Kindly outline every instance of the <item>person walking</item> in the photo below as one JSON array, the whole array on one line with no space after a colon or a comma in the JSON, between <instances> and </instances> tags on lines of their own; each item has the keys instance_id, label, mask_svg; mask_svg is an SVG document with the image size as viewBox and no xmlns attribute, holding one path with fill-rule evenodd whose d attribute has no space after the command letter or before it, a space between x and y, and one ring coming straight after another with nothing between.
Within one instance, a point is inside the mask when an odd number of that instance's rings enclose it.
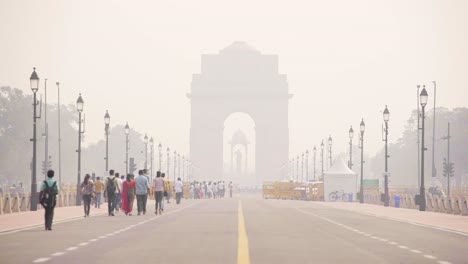
<instances>
[{"instance_id":1,"label":"person walking","mask_svg":"<svg viewBox=\"0 0 468 264\"><path fill-rule=\"evenodd\" d=\"M162 173L161 176L162 180L163 178L164 184L164 188L163 197L161 202L161 206L162 212L164 212L164 208L165 202L164 202L167 198L168 197L168 193L169 187L168 182L165 178L165 173Z\"/></svg>"},{"instance_id":2,"label":"person walking","mask_svg":"<svg viewBox=\"0 0 468 264\"><path fill-rule=\"evenodd\" d=\"M164 181L161 177L161 172L159 171L158 170L156 178L154 180L154 184L155 200L156 204L155 205L155 214L157 214L161 215L162 214L161 201L162 203L163 194L165 190Z\"/></svg>"},{"instance_id":3,"label":"person walking","mask_svg":"<svg viewBox=\"0 0 468 264\"><path fill-rule=\"evenodd\" d=\"M180 178L178 178L176 182L174 184L174 190L176 194L176 204L180 204L181 199L183 190L183 184Z\"/></svg>"},{"instance_id":4,"label":"person walking","mask_svg":"<svg viewBox=\"0 0 468 264\"><path fill-rule=\"evenodd\" d=\"M143 174L143 170L139 170L139 175L135 178L136 188L137 206L138 214L139 216L142 212L144 216L146 214L146 210L147 196L149 192L149 183L147 178Z\"/></svg>"},{"instance_id":5,"label":"person walking","mask_svg":"<svg viewBox=\"0 0 468 264\"><path fill-rule=\"evenodd\" d=\"M233 189L233 185L231 180L229 184L230 198L232 198Z\"/></svg>"},{"instance_id":6,"label":"person walking","mask_svg":"<svg viewBox=\"0 0 468 264\"><path fill-rule=\"evenodd\" d=\"M101 201L102 194L104 190L104 184L100 179L100 177L98 177L97 176L96 181L94 184L94 191L96 196L95 199L95 208L96 208L100 209Z\"/></svg>"},{"instance_id":7,"label":"person walking","mask_svg":"<svg viewBox=\"0 0 468 264\"><path fill-rule=\"evenodd\" d=\"M86 174L83 182L81 183L80 188L80 192L82 196L84 208L84 213L85 213L84 217L89 217L90 208L91 202L94 192L94 184L92 180L89 178L92 177L88 174Z\"/></svg>"},{"instance_id":8,"label":"person walking","mask_svg":"<svg viewBox=\"0 0 468 264\"><path fill-rule=\"evenodd\" d=\"M53 180L54 174L54 170L48 170L47 175L48 179L43 181L40 191L40 204L44 207L45 211L45 216L44 214L45 222L45 230L52 231L52 225L54 213L54 209L56 204L56 196L60 191L57 185L56 181Z\"/></svg>"},{"instance_id":9,"label":"person walking","mask_svg":"<svg viewBox=\"0 0 468 264\"><path fill-rule=\"evenodd\" d=\"M119 188L117 188L115 196L114 206L114 210L117 212L119 212L121 205L121 193L123 180L120 179L120 175L119 173L115 173L115 178L117 182Z\"/></svg>"},{"instance_id":10,"label":"person walking","mask_svg":"<svg viewBox=\"0 0 468 264\"><path fill-rule=\"evenodd\" d=\"M130 216L133 214L131 214L133 207L134 200L136 191L136 183L137 182L132 179L132 174L128 174L126 178L126 181L123 182L122 187L122 209L125 213L126 215Z\"/></svg>"},{"instance_id":11,"label":"person walking","mask_svg":"<svg viewBox=\"0 0 468 264\"><path fill-rule=\"evenodd\" d=\"M165 182L165 186L167 191L167 195L165 197L167 205L168 204L170 203L170 198L172 194L172 191L170 187L171 186L170 184L170 180L165 178L165 173L162 173L162 176Z\"/></svg>"},{"instance_id":12,"label":"person walking","mask_svg":"<svg viewBox=\"0 0 468 264\"><path fill-rule=\"evenodd\" d=\"M108 200L108 215L110 216L114 216L114 211L116 198L115 197L117 192L120 193L120 190L119 183L115 177L114 174L114 170L110 170L109 172L110 176L106 178L105 185L105 189L104 193Z\"/></svg>"}]
</instances>

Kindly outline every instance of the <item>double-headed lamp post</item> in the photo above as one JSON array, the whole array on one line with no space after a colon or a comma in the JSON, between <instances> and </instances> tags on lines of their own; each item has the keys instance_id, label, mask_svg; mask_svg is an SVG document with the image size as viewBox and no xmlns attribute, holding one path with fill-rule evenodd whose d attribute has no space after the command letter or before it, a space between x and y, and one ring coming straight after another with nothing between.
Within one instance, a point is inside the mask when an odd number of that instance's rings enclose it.
<instances>
[{"instance_id":1,"label":"double-headed lamp post","mask_svg":"<svg viewBox=\"0 0 468 264\"><path fill-rule=\"evenodd\" d=\"M82 112L84 107L84 102L80 94L76 102L76 104L77 110L79 114L78 125L79 123L78 140L78 151L77 149L78 155L78 168L77 175L76 196L76 205L79 206L81 205L80 189L81 175L81 136L84 132L81 131L81 124L83 121L81 117Z\"/></svg>"},{"instance_id":2,"label":"double-headed lamp post","mask_svg":"<svg viewBox=\"0 0 468 264\"><path fill-rule=\"evenodd\" d=\"M39 78L34 67L30 79L30 86L33 93L33 137L32 141L33 143L33 152L32 169L31 190L30 211L36 211L38 202L37 187L36 177L37 172L36 168L37 158L37 153L36 155L37 150L36 145L37 139L36 132L37 128L36 123L37 115L36 111L37 101L36 94L39 88Z\"/></svg>"},{"instance_id":3,"label":"double-headed lamp post","mask_svg":"<svg viewBox=\"0 0 468 264\"><path fill-rule=\"evenodd\" d=\"M332 141L331 134L328 139L329 151L329 156L330 168L332 165Z\"/></svg>"},{"instance_id":4,"label":"double-headed lamp post","mask_svg":"<svg viewBox=\"0 0 468 264\"><path fill-rule=\"evenodd\" d=\"M106 159L105 167L105 171L108 171L108 162L109 158L108 153L108 145L109 147L108 140L109 133L110 121L110 116L107 110L106 109L106 113L104 117L105 124L105 128L106 144L106 154L105 161Z\"/></svg>"},{"instance_id":5,"label":"double-headed lamp post","mask_svg":"<svg viewBox=\"0 0 468 264\"><path fill-rule=\"evenodd\" d=\"M316 146L314 146L313 151L314 167L314 181L316 181L316 153L317 151Z\"/></svg>"},{"instance_id":6,"label":"double-headed lamp post","mask_svg":"<svg viewBox=\"0 0 468 264\"><path fill-rule=\"evenodd\" d=\"M162 144L160 143L158 144L159 158L159 171L162 171Z\"/></svg>"},{"instance_id":7,"label":"double-headed lamp post","mask_svg":"<svg viewBox=\"0 0 468 264\"><path fill-rule=\"evenodd\" d=\"M364 203L364 195L363 176L363 166L364 162L363 157L363 143L364 139L363 139L365 128L365 124L363 120L363 118L360 124L360 132L361 134L360 139L361 147L360 145L361 153L361 169L360 188L360 203Z\"/></svg>"},{"instance_id":8,"label":"double-headed lamp post","mask_svg":"<svg viewBox=\"0 0 468 264\"><path fill-rule=\"evenodd\" d=\"M129 137L130 129L128 123L129 122L127 122L124 129L125 130L126 142L126 154L125 158L126 170L126 175L128 175L128 166L129 168L128 162L128 158L129 142Z\"/></svg>"},{"instance_id":9,"label":"double-headed lamp post","mask_svg":"<svg viewBox=\"0 0 468 264\"><path fill-rule=\"evenodd\" d=\"M147 157L148 141L148 137L146 133L145 134L144 140L145 148L145 158L144 169L147 170Z\"/></svg>"},{"instance_id":10,"label":"double-headed lamp post","mask_svg":"<svg viewBox=\"0 0 468 264\"><path fill-rule=\"evenodd\" d=\"M348 165L351 170L352 168L353 163L352 160L352 141L354 136L354 132L352 126L351 126L349 130L349 140L350 138L349 145L350 145L349 160Z\"/></svg>"},{"instance_id":11,"label":"double-headed lamp post","mask_svg":"<svg viewBox=\"0 0 468 264\"><path fill-rule=\"evenodd\" d=\"M424 160L425 142L424 138L425 130L425 107L427 104L428 98L428 94L424 86L423 85L423 89L420 94L420 102L422 109L422 115L421 122L422 120L421 145L421 182L419 200L419 207L420 211L425 211L426 207L425 189L424 182Z\"/></svg>"},{"instance_id":12,"label":"double-headed lamp post","mask_svg":"<svg viewBox=\"0 0 468 264\"><path fill-rule=\"evenodd\" d=\"M384 129L385 139L384 137L385 145L385 164L384 183L384 206L387 207L389 206L389 199L388 178L388 131L389 111L387 107L388 106L386 106L383 113L383 118L385 125Z\"/></svg>"}]
</instances>

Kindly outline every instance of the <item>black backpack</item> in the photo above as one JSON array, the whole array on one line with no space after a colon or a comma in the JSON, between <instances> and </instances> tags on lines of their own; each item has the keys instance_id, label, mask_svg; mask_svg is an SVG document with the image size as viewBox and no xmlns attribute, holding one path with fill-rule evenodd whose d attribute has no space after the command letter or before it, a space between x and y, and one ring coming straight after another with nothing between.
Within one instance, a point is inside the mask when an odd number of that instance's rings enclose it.
<instances>
[{"instance_id":1,"label":"black backpack","mask_svg":"<svg viewBox=\"0 0 468 264\"><path fill-rule=\"evenodd\" d=\"M42 206L47 207L54 207L56 204L56 193L55 189L56 187L56 183L55 180L52 186L50 186L48 185L47 181L44 181L45 187L46 187L42 194L40 201Z\"/></svg>"},{"instance_id":2,"label":"black backpack","mask_svg":"<svg viewBox=\"0 0 468 264\"><path fill-rule=\"evenodd\" d=\"M114 183L115 178L113 179L112 179L109 177L108 176L106 190L107 191L107 195L109 195L113 196L115 193L116 189L115 182Z\"/></svg>"}]
</instances>

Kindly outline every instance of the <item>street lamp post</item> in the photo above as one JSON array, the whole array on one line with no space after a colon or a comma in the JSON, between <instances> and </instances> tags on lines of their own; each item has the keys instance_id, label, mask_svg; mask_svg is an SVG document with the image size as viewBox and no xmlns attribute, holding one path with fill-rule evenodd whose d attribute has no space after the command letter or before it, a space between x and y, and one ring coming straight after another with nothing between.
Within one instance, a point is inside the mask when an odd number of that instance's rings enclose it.
<instances>
[{"instance_id":1,"label":"street lamp post","mask_svg":"<svg viewBox=\"0 0 468 264\"><path fill-rule=\"evenodd\" d=\"M329 151L329 156L330 168L332 165L332 141L331 134L328 139Z\"/></svg>"},{"instance_id":2,"label":"street lamp post","mask_svg":"<svg viewBox=\"0 0 468 264\"><path fill-rule=\"evenodd\" d=\"M304 180L304 153L302 153L301 164L301 182L305 181Z\"/></svg>"},{"instance_id":3,"label":"street lamp post","mask_svg":"<svg viewBox=\"0 0 468 264\"><path fill-rule=\"evenodd\" d=\"M383 117L385 125L384 131L385 137L384 139L385 143L385 164L384 183L384 206L387 207L389 206L389 199L388 180L388 131L389 111L387 107L388 106L386 106L383 113Z\"/></svg>"},{"instance_id":4,"label":"street lamp post","mask_svg":"<svg viewBox=\"0 0 468 264\"><path fill-rule=\"evenodd\" d=\"M321 146L321 172L322 182L324 178L324 153L323 154L324 150L324 144L322 139Z\"/></svg>"},{"instance_id":5,"label":"street lamp post","mask_svg":"<svg viewBox=\"0 0 468 264\"><path fill-rule=\"evenodd\" d=\"M128 121L125 126L126 143L126 155L125 159L126 169L126 175L128 175L128 158L129 142L129 137L130 129L128 123Z\"/></svg>"},{"instance_id":6,"label":"street lamp post","mask_svg":"<svg viewBox=\"0 0 468 264\"><path fill-rule=\"evenodd\" d=\"M316 181L316 153L317 151L316 146L314 146L313 151L314 157L313 155L314 163L314 181Z\"/></svg>"},{"instance_id":7,"label":"street lamp post","mask_svg":"<svg viewBox=\"0 0 468 264\"><path fill-rule=\"evenodd\" d=\"M177 179L176 171L177 163L177 153L178 152L174 151L174 179Z\"/></svg>"},{"instance_id":8,"label":"street lamp post","mask_svg":"<svg viewBox=\"0 0 468 264\"><path fill-rule=\"evenodd\" d=\"M309 163L308 162L309 152L310 151L306 150L306 182L310 181L309 180L308 173L309 165L308 167Z\"/></svg>"},{"instance_id":9,"label":"street lamp post","mask_svg":"<svg viewBox=\"0 0 468 264\"><path fill-rule=\"evenodd\" d=\"M147 159L148 139L146 132L145 135L144 139L145 147L145 158L144 169L147 170Z\"/></svg>"},{"instance_id":10,"label":"street lamp post","mask_svg":"<svg viewBox=\"0 0 468 264\"><path fill-rule=\"evenodd\" d=\"M185 180L185 156L182 156L182 179Z\"/></svg>"},{"instance_id":11,"label":"street lamp post","mask_svg":"<svg viewBox=\"0 0 468 264\"><path fill-rule=\"evenodd\" d=\"M425 146L424 142L425 126L425 107L427 104L428 98L428 94L424 86L423 85L423 89L420 94L420 102L422 109L422 116L421 120L422 124L421 141L421 182L419 199L420 211L425 211L426 207L425 191L424 180L424 156Z\"/></svg>"},{"instance_id":12,"label":"street lamp post","mask_svg":"<svg viewBox=\"0 0 468 264\"><path fill-rule=\"evenodd\" d=\"M85 131L81 131L81 124L83 121L81 117L84 105L84 102L80 94L76 102L77 112L78 110L79 116L78 123L79 127L78 136L78 151L77 149L78 155L78 167L77 176L76 197L76 206L80 206L81 204L80 190L81 174L81 136L84 132Z\"/></svg>"},{"instance_id":13,"label":"street lamp post","mask_svg":"<svg viewBox=\"0 0 468 264\"><path fill-rule=\"evenodd\" d=\"M296 170L296 182L300 181L299 180L299 156L298 154L296 161L296 167L297 165Z\"/></svg>"},{"instance_id":14,"label":"street lamp post","mask_svg":"<svg viewBox=\"0 0 468 264\"><path fill-rule=\"evenodd\" d=\"M109 132L110 120L110 116L107 110L106 109L106 113L104 117L105 125L106 144L106 154L105 161L106 159L105 167L105 171L108 171L108 157L109 159L108 152L108 140Z\"/></svg>"},{"instance_id":15,"label":"street lamp post","mask_svg":"<svg viewBox=\"0 0 468 264\"><path fill-rule=\"evenodd\" d=\"M150 139L150 152L151 150L150 157L150 175L151 183L153 180L153 172L154 170L153 171L154 166L153 168L154 158L154 140L152 136Z\"/></svg>"},{"instance_id":16,"label":"street lamp post","mask_svg":"<svg viewBox=\"0 0 468 264\"><path fill-rule=\"evenodd\" d=\"M294 174L295 170L294 171L295 163L295 157L294 159L293 157L291 166L292 168L292 174L290 180L294 181L295 173Z\"/></svg>"},{"instance_id":17,"label":"street lamp post","mask_svg":"<svg viewBox=\"0 0 468 264\"><path fill-rule=\"evenodd\" d=\"M360 150L361 148L361 169L360 188L360 203L364 203L364 196L363 177L363 166L364 162L363 157L363 143L364 139L363 139L365 128L365 124L363 120L363 118L360 124L360 131L361 135L360 137L361 145Z\"/></svg>"},{"instance_id":18,"label":"street lamp post","mask_svg":"<svg viewBox=\"0 0 468 264\"><path fill-rule=\"evenodd\" d=\"M58 150L58 154L59 172L59 185L60 187L62 182L61 173L61 115L60 108L61 110L60 101L60 86L59 82L56 82L58 94L58 106L57 104L58 110Z\"/></svg>"},{"instance_id":19,"label":"street lamp post","mask_svg":"<svg viewBox=\"0 0 468 264\"><path fill-rule=\"evenodd\" d=\"M354 132L352 126L351 126L349 130L349 136L350 142L349 140L350 149L349 156L350 154L348 165L351 170L352 168L353 163L352 160L352 142L354 134Z\"/></svg>"},{"instance_id":20,"label":"street lamp post","mask_svg":"<svg viewBox=\"0 0 468 264\"><path fill-rule=\"evenodd\" d=\"M162 144L160 143L158 144L159 158L159 171L162 171Z\"/></svg>"},{"instance_id":21,"label":"street lamp post","mask_svg":"<svg viewBox=\"0 0 468 264\"><path fill-rule=\"evenodd\" d=\"M36 111L37 101L36 94L39 88L39 78L34 67L30 79L30 86L33 93L33 140L32 138L33 146L33 154L32 169L31 192L30 211L36 211L38 202L37 187L37 183L36 181L37 177L36 164L37 160L36 145L37 140L36 131L36 121L38 117Z\"/></svg>"},{"instance_id":22,"label":"street lamp post","mask_svg":"<svg viewBox=\"0 0 468 264\"><path fill-rule=\"evenodd\" d=\"M180 160L181 156L180 153L178 153L177 160L178 177L182 176L181 175L180 173L181 165L180 167L181 163ZM183 178L181 178L182 180L183 182Z\"/></svg>"},{"instance_id":23,"label":"street lamp post","mask_svg":"<svg viewBox=\"0 0 468 264\"><path fill-rule=\"evenodd\" d=\"M169 180L170 164L170 149L168 146L166 150L167 154L167 177ZM174 183L175 181L175 174L174 176Z\"/></svg>"}]
</instances>

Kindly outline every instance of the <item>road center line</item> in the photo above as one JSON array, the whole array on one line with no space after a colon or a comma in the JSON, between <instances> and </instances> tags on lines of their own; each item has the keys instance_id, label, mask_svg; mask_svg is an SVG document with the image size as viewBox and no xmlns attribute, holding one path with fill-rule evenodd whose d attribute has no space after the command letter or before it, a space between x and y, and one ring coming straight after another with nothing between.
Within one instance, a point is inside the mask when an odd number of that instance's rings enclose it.
<instances>
[{"instance_id":1,"label":"road center line","mask_svg":"<svg viewBox=\"0 0 468 264\"><path fill-rule=\"evenodd\" d=\"M238 208L238 248L237 263L240 264L250 264L250 260L248 244L248 240L246 231L245 226L243 213L241 201L239 199Z\"/></svg>"}]
</instances>

